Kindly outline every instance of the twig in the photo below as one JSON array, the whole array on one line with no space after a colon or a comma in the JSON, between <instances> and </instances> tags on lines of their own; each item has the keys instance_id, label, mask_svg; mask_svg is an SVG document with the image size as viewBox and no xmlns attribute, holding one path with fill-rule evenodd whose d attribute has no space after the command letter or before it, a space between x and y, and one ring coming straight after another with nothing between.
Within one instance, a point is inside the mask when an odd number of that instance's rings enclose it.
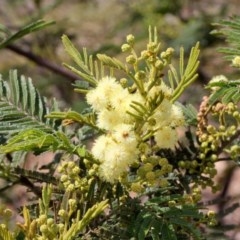
<instances>
[{"instance_id":1,"label":"twig","mask_svg":"<svg viewBox=\"0 0 240 240\"><path fill-rule=\"evenodd\" d=\"M20 55L25 57L30 60L34 62L38 65L44 67L57 74L63 76L67 78L72 82L75 82L76 79L79 79L79 77L73 73L66 70L62 67L54 63L35 54L28 50L26 50L18 46L11 44L9 44L6 48Z\"/></svg>"}]
</instances>

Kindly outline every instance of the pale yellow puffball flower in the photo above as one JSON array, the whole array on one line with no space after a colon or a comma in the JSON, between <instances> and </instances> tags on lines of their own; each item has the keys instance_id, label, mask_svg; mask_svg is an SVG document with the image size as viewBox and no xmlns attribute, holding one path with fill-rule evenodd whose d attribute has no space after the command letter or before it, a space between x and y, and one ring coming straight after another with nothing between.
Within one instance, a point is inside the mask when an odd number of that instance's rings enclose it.
<instances>
[{"instance_id":1,"label":"pale yellow puffball flower","mask_svg":"<svg viewBox=\"0 0 240 240\"><path fill-rule=\"evenodd\" d=\"M174 104L173 103L171 110L171 115L169 117L170 125L174 127L183 126L184 126L185 123L185 119L182 111L180 107Z\"/></svg>"},{"instance_id":2,"label":"pale yellow puffball flower","mask_svg":"<svg viewBox=\"0 0 240 240\"><path fill-rule=\"evenodd\" d=\"M178 139L177 134L177 133L176 129L174 129L168 126L165 126L157 131L154 135L155 140L158 147L163 148L174 148L174 147L176 144Z\"/></svg>"},{"instance_id":3,"label":"pale yellow puffball flower","mask_svg":"<svg viewBox=\"0 0 240 240\"><path fill-rule=\"evenodd\" d=\"M121 177L122 174L127 171L128 167L137 159L138 153L137 144L137 140L134 132L131 125L123 124L119 124L121 125L116 126L115 130L107 135L103 135L96 139L92 149L92 153L95 158L99 159L101 163L99 169L99 173L100 177L109 182L113 182Z\"/></svg>"},{"instance_id":4,"label":"pale yellow puffball flower","mask_svg":"<svg viewBox=\"0 0 240 240\"><path fill-rule=\"evenodd\" d=\"M115 98L113 97L115 96L122 92L123 89L121 85L117 82L116 83L116 79L111 77L105 77L99 81L96 88L89 91L86 96L87 103L91 105L93 109L93 110L97 111L97 112L102 110L105 108L109 108L110 105L111 107L111 99Z\"/></svg>"},{"instance_id":5,"label":"pale yellow puffball flower","mask_svg":"<svg viewBox=\"0 0 240 240\"><path fill-rule=\"evenodd\" d=\"M222 75L216 75L218 76L214 76L209 82L210 84L213 83L224 82L228 82L228 78L227 80L226 76ZM217 86L213 86L215 87L211 87L212 92L213 91L216 91L221 88Z\"/></svg>"},{"instance_id":6,"label":"pale yellow puffball flower","mask_svg":"<svg viewBox=\"0 0 240 240\"><path fill-rule=\"evenodd\" d=\"M118 110L118 109L104 109L98 113L97 120L97 126L102 129L109 130L111 131L112 130L123 121L123 115L120 114Z\"/></svg>"},{"instance_id":7,"label":"pale yellow puffball flower","mask_svg":"<svg viewBox=\"0 0 240 240\"><path fill-rule=\"evenodd\" d=\"M91 152L95 158L101 161L102 162L105 158L105 154L108 148L109 149L113 143L113 139L107 135L100 135L95 141L91 150Z\"/></svg>"},{"instance_id":8,"label":"pale yellow puffball flower","mask_svg":"<svg viewBox=\"0 0 240 240\"><path fill-rule=\"evenodd\" d=\"M232 60L232 64L235 68L236 67L240 68L240 56L238 56L234 57L234 59Z\"/></svg>"}]
</instances>

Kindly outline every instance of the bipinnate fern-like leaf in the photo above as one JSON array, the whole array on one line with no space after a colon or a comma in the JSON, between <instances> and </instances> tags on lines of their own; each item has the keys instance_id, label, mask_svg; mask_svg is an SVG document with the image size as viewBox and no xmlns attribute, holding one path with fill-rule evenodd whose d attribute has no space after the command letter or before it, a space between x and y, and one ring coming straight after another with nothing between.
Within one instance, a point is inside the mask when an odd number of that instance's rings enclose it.
<instances>
[{"instance_id":1,"label":"bipinnate fern-like leaf","mask_svg":"<svg viewBox=\"0 0 240 240\"><path fill-rule=\"evenodd\" d=\"M186 123L187 123L192 126L196 126L198 122L197 119L197 111L195 107L193 105L189 104L188 104L185 106L182 104L178 102L177 101L177 105L181 108L185 118Z\"/></svg>"},{"instance_id":2,"label":"bipinnate fern-like leaf","mask_svg":"<svg viewBox=\"0 0 240 240\"><path fill-rule=\"evenodd\" d=\"M209 99L209 103L212 104L216 103L216 101L221 101L225 104L229 103L230 102L238 103L240 100L240 80L232 80L225 82L226 81L213 82L208 84L207 88L215 88L216 90L211 94Z\"/></svg>"},{"instance_id":3,"label":"bipinnate fern-like leaf","mask_svg":"<svg viewBox=\"0 0 240 240\"><path fill-rule=\"evenodd\" d=\"M220 23L214 24L214 26L219 28L212 31L212 34L216 35L223 36L230 45L230 46L218 48L218 51L224 53L226 59L231 61L235 56L240 56L240 18L239 16L235 16L229 19L224 19L219 22Z\"/></svg>"},{"instance_id":4,"label":"bipinnate fern-like leaf","mask_svg":"<svg viewBox=\"0 0 240 240\"><path fill-rule=\"evenodd\" d=\"M183 239L189 239L190 236L194 237L194 239L198 240L202 239L200 231L194 227L193 223L189 220L194 217L196 220L201 218L201 214L195 206L189 206L185 205L181 208L175 207L166 207L160 206L156 199L153 199L157 202L155 204L151 203L147 203L148 206L155 210L151 212L146 208L142 210L137 217L135 224L135 234L138 240L142 240L146 239L146 237L150 235L153 239L176 240L179 239L178 236L179 233L175 230L179 227L185 230L187 234ZM162 218L158 218L161 213L163 216ZM157 198L160 200L161 203L161 198Z\"/></svg>"},{"instance_id":5,"label":"bipinnate fern-like leaf","mask_svg":"<svg viewBox=\"0 0 240 240\"><path fill-rule=\"evenodd\" d=\"M47 106L46 99L42 97L33 85L31 79L24 76L19 77L16 70L10 70L9 77L8 81L3 80L2 76L0 76L0 134L12 134L16 133L25 129L29 129L33 128L40 129L47 132L52 132L55 127L57 127L56 121L45 118L45 115L49 113L52 110ZM52 108L54 110L58 109L56 101L54 101Z\"/></svg>"},{"instance_id":6,"label":"bipinnate fern-like leaf","mask_svg":"<svg viewBox=\"0 0 240 240\"><path fill-rule=\"evenodd\" d=\"M60 150L64 150L69 153L74 153L74 152L78 153L81 149L79 149L74 145L71 142L64 133L59 131L54 133L48 133L38 129L30 128L32 129L26 129L20 132L16 135L11 137L7 142L7 144L0 146L0 152L9 153L17 151L44 151L49 150L53 151Z\"/></svg>"},{"instance_id":7,"label":"bipinnate fern-like leaf","mask_svg":"<svg viewBox=\"0 0 240 240\"><path fill-rule=\"evenodd\" d=\"M83 52L82 54L78 51L70 40L66 35L62 35L62 41L66 51L72 59L77 65L80 69L80 70L77 69L67 64L64 64L65 66L85 80L89 82L91 85L95 86L97 82L97 81L100 77L104 76L104 70L103 65L100 65L100 70L97 62L93 60L93 56L91 55L89 56L87 52L86 48L83 48Z\"/></svg>"},{"instance_id":8,"label":"bipinnate fern-like leaf","mask_svg":"<svg viewBox=\"0 0 240 240\"><path fill-rule=\"evenodd\" d=\"M184 60L185 58L184 54L184 50L183 46L180 50L179 68L179 72L177 72L176 68L171 64L169 65L170 69L168 72L168 80L172 89L174 89L172 98L172 102L176 101L178 98L186 88L189 85L197 78L198 74L197 75L197 70L199 65L199 61L198 59L200 51L199 48L199 43L197 43L191 50L186 67L185 66Z\"/></svg>"},{"instance_id":9,"label":"bipinnate fern-like leaf","mask_svg":"<svg viewBox=\"0 0 240 240\"><path fill-rule=\"evenodd\" d=\"M80 212L78 212L78 218L79 220L71 224L71 226L68 230L64 235L64 239L68 239L70 240L75 239L80 232L95 218L103 212L104 210L108 205L108 200L105 200L98 203L97 203L87 210L87 211L84 215L80 221Z\"/></svg>"}]
</instances>

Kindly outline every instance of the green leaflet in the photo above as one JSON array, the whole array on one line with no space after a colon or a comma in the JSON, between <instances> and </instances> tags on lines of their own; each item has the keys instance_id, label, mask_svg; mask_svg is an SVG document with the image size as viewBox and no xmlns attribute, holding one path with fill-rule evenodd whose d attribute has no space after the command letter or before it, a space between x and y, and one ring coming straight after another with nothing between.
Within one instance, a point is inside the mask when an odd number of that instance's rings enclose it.
<instances>
[{"instance_id":1,"label":"green leaflet","mask_svg":"<svg viewBox=\"0 0 240 240\"><path fill-rule=\"evenodd\" d=\"M207 87L207 88L211 88L215 87L216 88L210 96L209 101L210 104L214 104L217 101L221 100L225 104L230 102L231 101L235 103L238 103L240 100L240 80L231 80L227 82L224 82L224 81L209 83Z\"/></svg>"},{"instance_id":2,"label":"green leaflet","mask_svg":"<svg viewBox=\"0 0 240 240\"><path fill-rule=\"evenodd\" d=\"M169 65L170 69L168 72L168 80L170 84L170 86L174 89L173 94L171 101L174 103L186 88L188 86L197 78L198 74L196 73L199 65L199 61L198 59L200 51L199 48L199 43L197 43L191 50L186 67L185 68L184 59L184 49L182 48L180 49L179 70L179 74L173 65L171 64Z\"/></svg>"},{"instance_id":3,"label":"green leaflet","mask_svg":"<svg viewBox=\"0 0 240 240\"><path fill-rule=\"evenodd\" d=\"M93 61L93 59L91 55L89 57L86 48L83 49L83 54L81 55L78 50L77 50L69 39L66 35L62 35L62 41L66 51L73 60L78 66L81 69L79 70L67 64L64 64L65 66L87 81L91 84L95 86L99 77L100 74L99 69L97 63Z\"/></svg>"},{"instance_id":4,"label":"green leaflet","mask_svg":"<svg viewBox=\"0 0 240 240\"><path fill-rule=\"evenodd\" d=\"M89 223L93 219L103 212L103 211L108 205L108 200L104 200L103 202L97 203L87 210L87 211L84 215L80 221L80 215L79 211L78 214L79 221L77 221L71 224L71 226L68 230L64 235L64 239L68 239L70 240L77 236Z\"/></svg>"},{"instance_id":5,"label":"green leaflet","mask_svg":"<svg viewBox=\"0 0 240 240\"><path fill-rule=\"evenodd\" d=\"M81 126L85 125L85 124L91 127L100 131L100 129L96 126L95 121L95 117L94 113L84 114L84 115L79 113L75 111L61 112L57 112L53 111L48 115L46 115L47 118L52 119L56 119L69 120L73 121L77 123Z\"/></svg>"},{"instance_id":6,"label":"green leaflet","mask_svg":"<svg viewBox=\"0 0 240 240\"><path fill-rule=\"evenodd\" d=\"M9 74L9 81L6 81L0 78L0 134L13 134L22 130L26 129L35 128L40 129L47 132L51 132L58 126L55 121L50 120L45 118L45 114L49 113L52 110L47 106L45 98L41 96L37 90L33 85L31 79L24 76L19 77L16 70L11 70ZM52 108L56 110L59 108L54 100Z\"/></svg>"},{"instance_id":7,"label":"green leaflet","mask_svg":"<svg viewBox=\"0 0 240 240\"><path fill-rule=\"evenodd\" d=\"M12 35L8 32L7 33L8 36L4 41L0 42L0 49L5 47L18 39L19 39L28 34L42 29L55 23L53 21L49 22L47 22L43 20L38 20L22 28L17 32ZM5 31L6 33L6 30Z\"/></svg>"},{"instance_id":8,"label":"green leaflet","mask_svg":"<svg viewBox=\"0 0 240 240\"><path fill-rule=\"evenodd\" d=\"M171 224L164 223L162 226L161 233L162 237L161 235L161 240L177 240L177 238L174 232L174 229L173 229Z\"/></svg>"},{"instance_id":9,"label":"green leaflet","mask_svg":"<svg viewBox=\"0 0 240 240\"><path fill-rule=\"evenodd\" d=\"M58 132L55 134L47 133L41 130L37 129L27 129L10 138L6 145L4 145L0 146L0 153L9 153L17 151L26 151L51 150L53 151L62 149L65 150L70 153L74 153L75 147L67 138L63 133Z\"/></svg>"},{"instance_id":10,"label":"green leaflet","mask_svg":"<svg viewBox=\"0 0 240 240\"><path fill-rule=\"evenodd\" d=\"M190 124L188 125L196 126L197 124L197 111L195 107L193 105L189 104L188 104L185 106L178 102L176 104L181 107L183 114L184 114L186 123Z\"/></svg>"},{"instance_id":11,"label":"green leaflet","mask_svg":"<svg viewBox=\"0 0 240 240\"><path fill-rule=\"evenodd\" d=\"M218 24L214 24L214 26L219 28L212 31L211 33L215 35L219 35L224 37L229 44L230 42L230 45L231 46L218 48L218 51L223 53L225 54L225 58L230 61L236 56L240 56L240 44L239 40L240 36L239 29L240 31L240 17L238 16L233 16L235 17L231 17L231 19L227 20L228 19L221 20Z\"/></svg>"}]
</instances>

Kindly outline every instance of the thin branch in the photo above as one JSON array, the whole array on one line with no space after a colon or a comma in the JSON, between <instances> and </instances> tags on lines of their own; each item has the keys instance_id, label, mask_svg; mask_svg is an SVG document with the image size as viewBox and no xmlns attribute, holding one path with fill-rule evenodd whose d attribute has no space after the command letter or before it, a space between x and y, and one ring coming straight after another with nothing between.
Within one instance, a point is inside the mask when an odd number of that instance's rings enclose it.
<instances>
[{"instance_id":1,"label":"thin branch","mask_svg":"<svg viewBox=\"0 0 240 240\"><path fill-rule=\"evenodd\" d=\"M79 77L73 73L54 63L35 54L28 50L26 50L16 45L10 44L6 47L6 48L30 60L34 62L38 65L43 67L57 74L67 78L72 82L76 82L74 81L80 78Z\"/></svg>"}]
</instances>

